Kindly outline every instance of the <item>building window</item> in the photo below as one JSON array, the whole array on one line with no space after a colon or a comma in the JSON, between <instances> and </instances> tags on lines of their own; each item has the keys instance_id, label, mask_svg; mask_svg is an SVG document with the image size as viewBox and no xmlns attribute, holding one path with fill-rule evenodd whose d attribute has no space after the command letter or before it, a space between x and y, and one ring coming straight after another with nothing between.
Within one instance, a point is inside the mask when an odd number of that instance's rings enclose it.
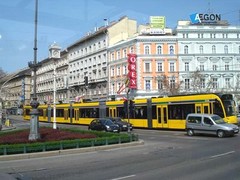
<instances>
[{"instance_id":1,"label":"building window","mask_svg":"<svg viewBox=\"0 0 240 180\"><path fill-rule=\"evenodd\" d=\"M230 78L225 78L225 82L226 88L231 88L230 82Z\"/></svg>"},{"instance_id":2,"label":"building window","mask_svg":"<svg viewBox=\"0 0 240 180\"><path fill-rule=\"evenodd\" d=\"M151 84L150 80L145 80L145 86L146 90L151 90Z\"/></svg>"},{"instance_id":3,"label":"building window","mask_svg":"<svg viewBox=\"0 0 240 180\"><path fill-rule=\"evenodd\" d=\"M216 34L210 34L211 39L212 38L216 38Z\"/></svg>"},{"instance_id":4,"label":"building window","mask_svg":"<svg viewBox=\"0 0 240 180\"><path fill-rule=\"evenodd\" d=\"M200 71L204 71L204 65L202 64L200 64Z\"/></svg>"},{"instance_id":5,"label":"building window","mask_svg":"<svg viewBox=\"0 0 240 180\"><path fill-rule=\"evenodd\" d=\"M201 78L200 81L200 86L203 90L205 87L205 79Z\"/></svg>"},{"instance_id":6,"label":"building window","mask_svg":"<svg viewBox=\"0 0 240 180\"><path fill-rule=\"evenodd\" d=\"M113 82L111 88L112 94L115 94L115 84Z\"/></svg>"},{"instance_id":7,"label":"building window","mask_svg":"<svg viewBox=\"0 0 240 180\"><path fill-rule=\"evenodd\" d=\"M228 38L228 34L222 34L223 39L224 38Z\"/></svg>"},{"instance_id":8,"label":"building window","mask_svg":"<svg viewBox=\"0 0 240 180\"><path fill-rule=\"evenodd\" d=\"M183 34L183 38L188 38L188 34Z\"/></svg>"},{"instance_id":9,"label":"building window","mask_svg":"<svg viewBox=\"0 0 240 180\"><path fill-rule=\"evenodd\" d=\"M157 72L163 72L163 63L162 62L158 62L157 65Z\"/></svg>"},{"instance_id":10,"label":"building window","mask_svg":"<svg viewBox=\"0 0 240 180\"><path fill-rule=\"evenodd\" d=\"M115 75L114 70L114 68L112 68L111 71L111 76L114 76Z\"/></svg>"},{"instance_id":11,"label":"building window","mask_svg":"<svg viewBox=\"0 0 240 180\"><path fill-rule=\"evenodd\" d=\"M188 46L186 44L184 47L184 54L188 54Z\"/></svg>"},{"instance_id":12,"label":"building window","mask_svg":"<svg viewBox=\"0 0 240 180\"><path fill-rule=\"evenodd\" d=\"M150 46L148 45L147 44L144 48L144 54L148 54L146 55L150 54Z\"/></svg>"},{"instance_id":13,"label":"building window","mask_svg":"<svg viewBox=\"0 0 240 180\"><path fill-rule=\"evenodd\" d=\"M117 59L118 59L122 58L120 56L120 51L118 51L117 54Z\"/></svg>"},{"instance_id":14,"label":"building window","mask_svg":"<svg viewBox=\"0 0 240 180\"><path fill-rule=\"evenodd\" d=\"M212 86L213 84L213 89L217 89L218 87L218 79L216 78L212 78L212 84L213 82Z\"/></svg>"},{"instance_id":15,"label":"building window","mask_svg":"<svg viewBox=\"0 0 240 180\"><path fill-rule=\"evenodd\" d=\"M217 71L217 65L213 65L212 69L214 70L212 71Z\"/></svg>"},{"instance_id":16,"label":"building window","mask_svg":"<svg viewBox=\"0 0 240 180\"><path fill-rule=\"evenodd\" d=\"M148 62L145 62L145 72L151 72L150 65L152 65Z\"/></svg>"},{"instance_id":17,"label":"building window","mask_svg":"<svg viewBox=\"0 0 240 180\"><path fill-rule=\"evenodd\" d=\"M225 71L229 71L229 64L226 63L225 66Z\"/></svg>"},{"instance_id":18,"label":"building window","mask_svg":"<svg viewBox=\"0 0 240 180\"><path fill-rule=\"evenodd\" d=\"M162 54L162 46L158 45L157 48L157 54Z\"/></svg>"},{"instance_id":19,"label":"building window","mask_svg":"<svg viewBox=\"0 0 240 180\"><path fill-rule=\"evenodd\" d=\"M190 79L185 79L185 90L189 90L190 88Z\"/></svg>"},{"instance_id":20,"label":"building window","mask_svg":"<svg viewBox=\"0 0 240 180\"><path fill-rule=\"evenodd\" d=\"M112 53L111 56L111 60L114 61L114 53Z\"/></svg>"},{"instance_id":21,"label":"building window","mask_svg":"<svg viewBox=\"0 0 240 180\"><path fill-rule=\"evenodd\" d=\"M127 73L127 66L125 64L123 67L123 74L126 75Z\"/></svg>"},{"instance_id":22,"label":"building window","mask_svg":"<svg viewBox=\"0 0 240 180\"><path fill-rule=\"evenodd\" d=\"M130 53L134 53L134 48L132 47L130 47Z\"/></svg>"},{"instance_id":23,"label":"building window","mask_svg":"<svg viewBox=\"0 0 240 180\"><path fill-rule=\"evenodd\" d=\"M158 90L162 90L163 88L163 84L162 80L159 80L157 81L158 85Z\"/></svg>"},{"instance_id":24,"label":"building window","mask_svg":"<svg viewBox=\"0 0 240 180\"><path fill-rule=\"evenodd\" d=\"M123 57L126 58L127 56L127 50L125 48L123 51Z\"/></svg>"},{"instance_id":25,"label":"building window","mask_svg":"<svg viewBox=\"0 0 240 180\"><path fill-rule=\"evenodd\" d=\"M189 71L189 62L185 62L185 71Z\"/></svg>"},{"instance_id":26,"label":"building window","mask_svg":"<svg viewBox=\"0 0 240 180\"><path fill-rule=\"evenodd\" d=\"M171 46L169 46L169 50L171 56L172 55L174 54L174 48L171 44Z\"/></svg>"},{"instance_id":27,"label":"building window","mask_svg":"<svg viewBox=\"0 0 240 180\"><path fill-rule=\"evenodd\" d=\"M170 72L174 72L175 70L175 63L171 62L170 63L169 68Z\"/></svg>"},{"instance_id":28,"label":"building window","mask_svg":"<svg viewBox=\"0 0 240 180\"><path fill-rule=\"evenodd\" d=\"M203 34L201 32L199 35L198 33L198 38L203 38Z\"/></svg>"},{"instance_id":29,"label":"building window","mask_svg":"<svg viewBox=\"0 0 240 180\"><path fill-rule=\"evenodd\" d=\"M172 78L170 80L170 89L174 89L175 87L175 80L176 79Z\"/></svg>"},{"instance_id":30,"label":"building window","mask_svg":"<svg viewBox=\"0 0 240 180\"><path fill-rule=\"evenodd\" d=\"M212 53L215 54L216 54L216 46L214 44L212 47Z\"/></svg>"},{"instance_id":31,"label":"building window","mask_svg":"<svg viewBox=\"0 0 240 180\"><path fill-rule=\"evenodd\" d=\"M203 45L199 46L199 50L200 54L203 54L203 46L201 46Z\"/></svg>"},{"instance_id":32,"label":"building window","mask_svg":"<svg viewBox=\"0 0 240 180\"><path fill-rule=\"evenodd\" d=\"M226 44L224 47L224 53L227 54L228 54L228 46Z\"/></svg>"},{"instance_id":33,"label":"building window","mask_svg":"<svg viewBox=\"0 0 240 180\"><path fill-rule=\"evenodd\" d=\"M238 49L239 49L239 55L240 53L240 45Z\"/></svg>"}]
</instances>

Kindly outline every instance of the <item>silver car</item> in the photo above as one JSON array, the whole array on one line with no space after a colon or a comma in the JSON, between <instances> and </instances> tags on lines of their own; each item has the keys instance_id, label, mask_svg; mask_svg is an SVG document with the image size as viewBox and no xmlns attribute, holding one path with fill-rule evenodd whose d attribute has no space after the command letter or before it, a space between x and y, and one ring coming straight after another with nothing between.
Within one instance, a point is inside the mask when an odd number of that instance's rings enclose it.
<instances>
[{"instance_id":1,"label":"silver car","mask_svg":"<svg viewBox=\"0 0 240 180\"><path fill-rule=\"evenodd\" d=\"M209 134L216 135L221 138L225 136L233 136L238 133L239 133L239 127L233 124L227 123L219 116L215 114L198 114L194 113L196 114L188 114L187 118L186 119L186 129L187 133L189 136L193 136L195 134Z\"/></svg>"}]
</instances>

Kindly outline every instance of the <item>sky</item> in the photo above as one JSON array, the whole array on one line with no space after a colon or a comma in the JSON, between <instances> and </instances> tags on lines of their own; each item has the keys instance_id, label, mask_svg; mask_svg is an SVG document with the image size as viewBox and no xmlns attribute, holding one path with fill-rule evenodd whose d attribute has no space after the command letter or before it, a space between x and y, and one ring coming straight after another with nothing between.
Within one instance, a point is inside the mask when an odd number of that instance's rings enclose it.
<instances>
[{"instance_id":1,"label":"sky","mask_svg":"<svg viewBox=\"0 0 240 180\"><path fill-rule=\"evenodd\" d=\"M149 23L149 16L166 16L166 26L172 28L176 27L178 20L190 20L189 15L195 13L212 13L221 14L222 20L226 20L232 25L240 25L240 0L38 0L37 44L37 62L47 59L49 46L55 42L64 50L67 47L80 39L90 31L94 31L94 27L99 27L104 25L104 18L110 22L119 20L123 16L127 16L131 19L135 20L140 24L144 24ZM12 73L27 67L29 62L34 60L34 50L35 8L35 0L10 0L6 1L0 0L0 68L7 73Z\"/></svg>"}]
</instances>

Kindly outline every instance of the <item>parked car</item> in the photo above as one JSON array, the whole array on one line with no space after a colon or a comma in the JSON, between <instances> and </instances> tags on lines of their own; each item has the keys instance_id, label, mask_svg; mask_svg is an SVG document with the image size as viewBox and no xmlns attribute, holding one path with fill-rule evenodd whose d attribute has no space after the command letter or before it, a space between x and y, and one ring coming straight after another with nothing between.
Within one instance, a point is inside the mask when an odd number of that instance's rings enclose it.
<instances>
[{"instance_id":1,"label":"parked car","mask_svg":"<svg viewBox=\"0 0 240 180\"><path fill-rule=\"evenodd\" d=\"M195 134L209 134L216 135L221 138L228 135L229 136L233 136L238 133L239 133L239 127L233 124L227 123L219 116L215 114L201 114L193 113L188 115L186 119L186 127L187 133L189 136L193 136Z\"/></svg>"},{"instance_id":2,"label":"parked car","mask_svg":"<svg viewBox=\"0 0 240 180\"><path fill-rule=\"evenodd\" d=\"M112 122L116 124L120 127L120 131L128 131L128 126L131 132L133 129L133 127L131 123L129 123L123 119L119 117L109 117L109 118Z\"/></svg>"},{"instance_id":3,"label":"parked car","mask_svg":"<svg viewBox=\"0 0 240 180\"><path fill-rule=\"evenodd\" d=\"M91 130L103 131L110 132L120 132L120 129L118 125L113 123L110 119L106 118L99 118L92 120L92 121L89 126L88 129Z\"/></svg>"}]
</instances>

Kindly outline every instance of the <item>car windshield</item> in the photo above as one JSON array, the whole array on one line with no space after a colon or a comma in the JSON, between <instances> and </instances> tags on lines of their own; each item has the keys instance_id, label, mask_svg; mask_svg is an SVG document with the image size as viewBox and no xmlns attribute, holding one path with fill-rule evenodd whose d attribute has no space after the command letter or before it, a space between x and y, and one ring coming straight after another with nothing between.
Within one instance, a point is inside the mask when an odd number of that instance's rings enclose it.
<instances>
[{"instance_id":1,"label":"car windshield","mask_svg":"<svg viewBox=\"0 0 240 180\"><path fill-rule=\"evenodd\" d=\"M212 120L217 124L225 124L226 122L219 116L212 116Z\"/></svg>"},{"instance_id":2,"label":"car windshield","mask_svg":"<svg viewBox=\"0 0 240 180\"><path fill-rule=\"evenodd\" d=\"M104 124L107 125L113 125L114 123L110 120L105 120Z\"/></svg>"}]
</instances>

